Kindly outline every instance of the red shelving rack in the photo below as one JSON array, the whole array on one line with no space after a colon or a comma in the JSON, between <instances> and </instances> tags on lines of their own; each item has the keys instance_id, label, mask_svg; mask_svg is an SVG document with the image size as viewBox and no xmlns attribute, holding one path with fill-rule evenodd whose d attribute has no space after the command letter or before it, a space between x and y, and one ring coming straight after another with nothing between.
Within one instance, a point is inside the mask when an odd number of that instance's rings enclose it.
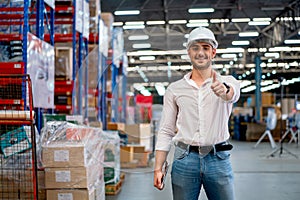
<instances>
[{"instance_id":1,"label":"red shelving rack","mask_svg":"<svg viewBox=\"0 0 300 200\"><path fill-rule=\"evenodd\" d=\"M29 199L38 199L37 167L35 138L34 117L32 97L31 83L29 75L8 75L0 74L0 137L0 178L1 182L0 187L0 199Z\"/></svg>"}]
</instances>

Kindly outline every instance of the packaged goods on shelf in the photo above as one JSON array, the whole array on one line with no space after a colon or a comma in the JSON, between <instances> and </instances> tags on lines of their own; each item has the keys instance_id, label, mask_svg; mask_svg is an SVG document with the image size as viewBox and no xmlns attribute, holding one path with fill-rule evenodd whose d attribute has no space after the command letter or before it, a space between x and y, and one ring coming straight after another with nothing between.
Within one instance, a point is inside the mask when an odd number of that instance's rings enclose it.
<instances>
[{"instance_id":1,"label":"packaged goods on shelf","mask_svg":"<svg viewBox=\"0 0 300 200\"><path fill-rule=\"evenodd\" d=\"M112 183L116 183L119 181L120 177L120 138L118 132L119 131L103 131L105 132L104 137L104 147L105 151L104 156L104 180L106 184Z\"/></svg>"}]
</instances>

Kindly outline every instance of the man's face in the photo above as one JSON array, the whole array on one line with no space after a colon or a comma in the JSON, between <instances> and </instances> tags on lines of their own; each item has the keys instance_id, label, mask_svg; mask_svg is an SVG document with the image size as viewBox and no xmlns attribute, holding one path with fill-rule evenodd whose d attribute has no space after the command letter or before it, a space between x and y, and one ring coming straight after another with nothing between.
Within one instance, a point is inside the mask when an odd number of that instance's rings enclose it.
<instances>
[{"instance_id":1,"label":"man's face","mask_svg":"<svg viewBox=\"0 0 300 200\"><path fill-rule=\"evenodd\" d=\"M191 44L188 50L188 54L191 60L191 62L194 68L198 70L204 70L210 67L213 58L215 57L216 53L216 49L212 48L213 47L209 44L205 42L195 42Z\"/></svg>"}]
</instances>

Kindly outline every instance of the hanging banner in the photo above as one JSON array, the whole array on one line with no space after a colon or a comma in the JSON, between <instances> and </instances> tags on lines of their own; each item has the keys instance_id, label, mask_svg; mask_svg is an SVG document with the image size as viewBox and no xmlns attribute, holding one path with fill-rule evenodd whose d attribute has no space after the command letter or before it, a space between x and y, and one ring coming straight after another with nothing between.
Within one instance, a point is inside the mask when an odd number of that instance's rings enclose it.
<instances>
[{"instance_id":1,"label":"hanging banner","mask_svg":"<svg viewBox=\"0 0 300 200\"><path fill-rule=\"evenodd\" d=\"M30 33L27 34L28 39L27 46L27 72L30 76L32 83L33 101L34 107L41 108L49 108L54 109L54 76L55 72L54 65L54 47Z\"/></svg>"},{"instance_id":2,"label":"hanging banner","mask_svg":"<svg viewBox=\"0 0 300 200\"><path fill-rule=\"evenodd\" d=\"M75 28L77 32L82 33L83 31L83 0L76 0L76 4L75 17Z\"/></svg>"},{"instance_id":3,"label":"hanging banner","mask_svg":"<svg viewBox=\"0 0 300 200\"><path fill-rule=\"evenodd\" d=\"M89 21L90 17L89 4L88 2L84 0L84 6L83 21L83 37L88 39L89 37Z\"/></svg>"},{"instance_id":4,"label":"hanging banner","mask_svg":"<svg viewBox=\"0 0 300 200\"><path fill-rule=\"evenodd\" d=\"M119 68L121 60L123 59L124 45L123 33L123 29L121 28L114 28L113 35L113 63Z\"/></svg>"}]
</instances>

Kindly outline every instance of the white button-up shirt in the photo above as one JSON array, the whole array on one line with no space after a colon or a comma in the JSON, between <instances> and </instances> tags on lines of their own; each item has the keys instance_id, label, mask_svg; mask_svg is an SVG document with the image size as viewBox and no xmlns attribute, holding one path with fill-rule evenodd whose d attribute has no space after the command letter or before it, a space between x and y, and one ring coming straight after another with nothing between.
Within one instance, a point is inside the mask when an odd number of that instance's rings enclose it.
<instances>
[{"instance_id":1,"label":"white button-up shirt","mask_svg":"<svg viewBox=\"0 0 300 200\"><path fill-rule=\"evenodd\" d=\"M214 94L211 88L212 78L207 79L199 88L193 80L190 79L191 71L182 79L170 84L164 96L164 104L156 146L156 150L169 151L172 141L176 144L176 142L180 141L190 145L201 146L211 145L219 143L229 139L228 121L231 114L233 102L234 103L238 101L240 94L240 83L232 76L225 76L217 75L217 79L223 82L225 82L233 88L234 92L233 98L229 101L225 101Z\"/></svg>"}]
</instances>

